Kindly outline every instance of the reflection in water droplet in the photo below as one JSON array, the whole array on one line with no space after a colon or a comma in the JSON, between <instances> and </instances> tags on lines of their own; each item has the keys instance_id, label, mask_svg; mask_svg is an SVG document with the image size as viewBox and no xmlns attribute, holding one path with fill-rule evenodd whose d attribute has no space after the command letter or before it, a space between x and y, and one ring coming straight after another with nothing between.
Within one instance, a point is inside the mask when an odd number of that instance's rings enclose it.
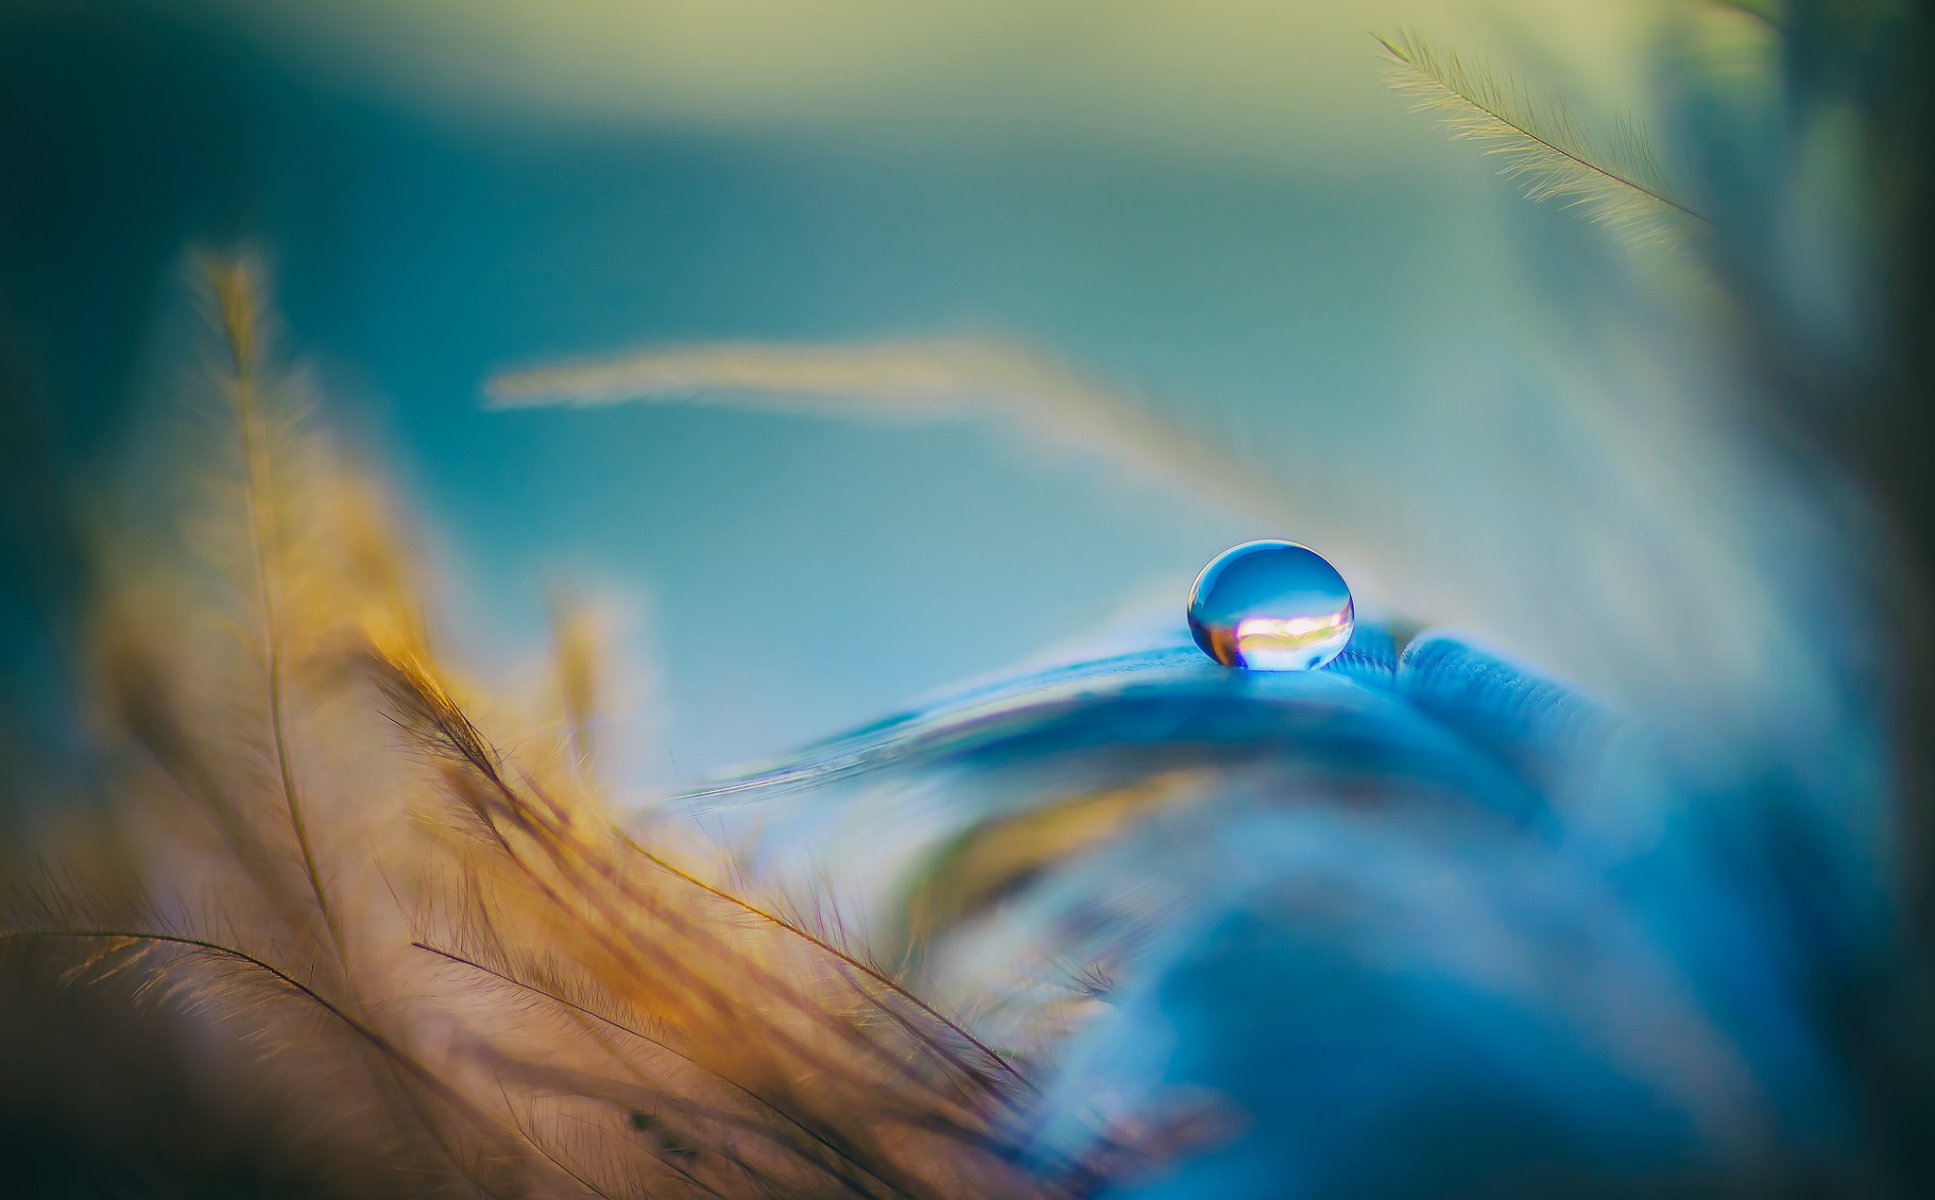
<instances>
[{"instance_id":1,"label":"reflection in water droplet","mask_svg":"<svg viewBox=\"0 0 1935 1200\"><path fill-rule=\"evenodd\" d=\"M1315 669L1334 659L1349 643L1355 623L1352 596L1342 576L1324 557L1305 547L1288 541L1260 540L1235 546L1213 559L1194 582L1189 599L1188 622L1198 647L1221 664L1254 670L1287 671Z\"/></svg>"}]
</instances>

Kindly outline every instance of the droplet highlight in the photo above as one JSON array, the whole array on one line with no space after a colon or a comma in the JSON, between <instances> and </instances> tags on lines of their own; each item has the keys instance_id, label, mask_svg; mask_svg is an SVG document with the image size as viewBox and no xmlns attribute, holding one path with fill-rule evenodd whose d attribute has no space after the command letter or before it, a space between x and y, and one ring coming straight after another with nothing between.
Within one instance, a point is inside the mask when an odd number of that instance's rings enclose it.
<instances>
[{"instance_id":1,"label":"droplet highlight","mask_svg":"<svg viewBox=\"0 0 1935 1200\"><path fill-rule=\"evenodd\" d=\"M1214 558L1197 577L1189 597L1188 622L1197 646L1224 666L1263 671L1315 670L1334 659L1349 643L1355 626L1352 594L1340 573L1321 555L1300 544L1279 540L1257 540L1233 547Z\"/></svg>"}]
</instances>

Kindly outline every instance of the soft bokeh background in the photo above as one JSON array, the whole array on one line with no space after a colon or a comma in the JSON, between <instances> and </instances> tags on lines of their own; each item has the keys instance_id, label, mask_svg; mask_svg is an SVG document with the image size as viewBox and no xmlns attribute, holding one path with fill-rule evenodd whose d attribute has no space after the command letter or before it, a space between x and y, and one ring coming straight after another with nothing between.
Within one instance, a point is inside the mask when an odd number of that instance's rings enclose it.
<instances>
[{"instance_id":1,"label":"soft bokeh background","mask_svg":"<svg viewBox=\"0 0 1935 1200\"><path fill-rule=\"evenodd\" d=\"M1390 2L744 3L45 3L11 0L0 17L0 303L11 361L51 414L51 460L83 478L142 463L143 430L178 418L194 358L179 266L184 246L251 244L269 256L291 345L315 368L330 421L379 458L420 512L458 641L503 670L541 639L548 595L562 584L608 593L636 614L626 652L648 682L617 715L637 780L685 778L825 734L1078 636L1137 596L1174 602L1209 555L1246 536L1294 536L1333 556L1371 609L1458 620L1513 649L1549 649L1520 618L1549 600L1525 595L1524 557L1590 539L1566 512L1617 522L1620 500L1586 486L1620 436L1554 416L1552 358L1579 361L1545 320L1553 283L1592 259L1595 236L1559 210L1534 207L1385 88L1371 35L1411 26L1464 50L1506 56L1593 113L1646 108L1645 50L1673 4ZM1308 503L1290 529L1085 458L1043 457L995 422L876 424L706 406L488 412L482 390L493 371L647 345L723 339L830 341L965 334L1017 337L1262 462ZM16 656L32 657L32 622L6 622ZM1687 439L1656 427L1658 470ZM1624 560L1595 550L1585 558L1616 577ZM1580 485L1567 497L1540 491L1547 476Z\"/></svg>"}]
</instances>

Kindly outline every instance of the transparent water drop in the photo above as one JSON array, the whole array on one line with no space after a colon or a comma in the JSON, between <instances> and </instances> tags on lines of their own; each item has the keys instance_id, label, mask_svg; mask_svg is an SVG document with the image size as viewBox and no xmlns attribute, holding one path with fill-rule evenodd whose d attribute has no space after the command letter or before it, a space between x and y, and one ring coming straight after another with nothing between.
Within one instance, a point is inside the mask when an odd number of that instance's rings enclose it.
<instances>
[{"instance_id":1,"label":"transparent water drop","mask_svg":"<svg viewBox=\"0 0 1935 1200\"><path fill-rule=\"evenodd\" d=\"M1187 621L1198 647L1224 666L1269 671L1313 670L1329 662L1348 645L1355 625L1352 595L1340 573L1324 557L1299 544L1274 539L1243 543L1221 553L1202 570L1190 592Z\"/></svg>"}]
</instances>

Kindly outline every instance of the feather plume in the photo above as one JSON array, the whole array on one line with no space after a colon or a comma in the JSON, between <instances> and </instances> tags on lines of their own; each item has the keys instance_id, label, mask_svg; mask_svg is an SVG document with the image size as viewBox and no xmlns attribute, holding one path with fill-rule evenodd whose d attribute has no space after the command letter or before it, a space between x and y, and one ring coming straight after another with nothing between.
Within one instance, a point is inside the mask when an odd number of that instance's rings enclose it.
<instances>
[{"instance_id":1,"label":"feather plume","mask_svg":"<svg viewBox=\"0 0 1935 1200\"><path fill-rule=\"evenodd\" d=\"M130 834L90 872L84 855L56 876L29 863L9 863L0 951L92 993L131 981L170 1020L242 1030L226 1042L300 1100L272 1106L276 1145L340 1163L328 1186L352 1194L956 1197L1065 1194L1093 1172L1079 1162L1021 1167L1011 1118L1034 1086L1012 1060L856 951L838 928L790 917L781 898L744 894L719 852L669 821L620 828L598 798L582 732L599 692L589 626L561 607L555 669L537 723L483 708L435 652L408 564L379 495L296 417L295 384L263 334L258 268L243 262L209 265L204 274L220 328L235 472L204 524L203 542L220 551L200 568L163 561L112 591L96 621L106 760L127 764L110 782Z\"/></svg>"},{"instance_id":2,"label":"feather plume","mask_svg":"<svg viewBox=\"0 0 1935 1200\"><path fill-rule=\"evenodd\" d=\"M1466 65L1456 54L1443 54L1414 37L1400 35L1396 40L1376 39L1387 57L1392 87L1413 100L1413 111L1435 114L1456 138L1474 141L1502 160L1501 174L1518 182L1527 197L1533 201L1556 200L1577 208L1634 243L1674 243L1684 238L1689 224L1706 224L1706 218L1675 196L1646 140L1631 122L1616 123L1607 136L1593 136L1561 101L1535 98L1521 83Z\"/></svg>"}]
</instances>

